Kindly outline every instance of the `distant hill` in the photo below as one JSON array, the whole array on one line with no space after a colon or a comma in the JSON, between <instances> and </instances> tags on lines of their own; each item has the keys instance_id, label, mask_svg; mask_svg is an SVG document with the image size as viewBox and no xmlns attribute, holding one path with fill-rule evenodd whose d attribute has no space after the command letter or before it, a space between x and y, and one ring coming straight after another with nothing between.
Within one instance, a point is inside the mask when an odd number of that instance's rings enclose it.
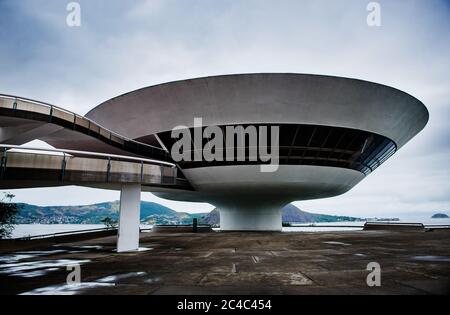
<instances>
[{"instance_id":1,"label":"distant hill","mask_svg":"<svg viewBox=\"0 0 450 315\"><path fill-rule=\"evenodd\" d=\"M436 219L450 218L447 214L441 213L437 213L433 215L432 214L431 218Z\"/></svg>"},{"instance_id":2,"label":"distant hill","mask_svg":"<svg viewBox=\"0 0 450 315\"><path fill-rule=\"evenodd\" d=\"M220 213L218 209L217 208L213 210L210 213L203 217L202 217L201 221L206 224L208 224L214 226L218 226L220 223Z\"/></svg>"},{"instance_id":3,"label":"distant hill","mask_svg":"<svg viewBox=\"0 0 450 315\"><path fill-rule=\"evenodd\" d=\"M18 204L21 208L16 220L18 224L40 223L43 224L100 224L102 219L109 217L114 220L118 220L120 203L117 200L112 202L107 202L90 205L76 206L51 206L43 207L27 204ZM181 212L177 212L169 208L153 202L148 202L142 201L140 217L142 223L159 224L180 224L191 223L193 217L200 217L206 214L190 214Z\"/></svg>"},{"instance_id":4,"label":"distant hill","mask_svg":"<svg viewBox=\"0 0 450 315\"><path fill-rule=\"evenodd\" d=\"M323 222L362 221L362 219L353 217L345 216L338 216L318 214L306 212L301 210L297 207L292 204L289 204L282 209L282 223L304 223ZM216 209L203 217L202 221L207 224L214 225L216 226L220 224L220 212Z\"/></svg>"},{"instance_id":5,"label":"distant hill","mask_svg":"<svg viewBox=\"0 0 450 315\"><path fill-rule=\"evenodd\" d=\"M50 206L44 207L33 205L23 203L19 205L21 209L17 217L17 224L23 224L39 223L42 224L101 224L101 220L108 217L114 220L118 220L120 203L117 201L79 206ZM142 201L140 217L142 223L153 224L191 224L193 218L198 218L200 223L204 223L217 226L220 222L220 212L216 209L209 213L190 214L185 212L178 212L154 202L148 202ZM296 223L319 222L358 221L362 219L346 216L336 216L311 213L303 211L291 204L283 208L283 222Z\"/></svg>"}]
</instances>

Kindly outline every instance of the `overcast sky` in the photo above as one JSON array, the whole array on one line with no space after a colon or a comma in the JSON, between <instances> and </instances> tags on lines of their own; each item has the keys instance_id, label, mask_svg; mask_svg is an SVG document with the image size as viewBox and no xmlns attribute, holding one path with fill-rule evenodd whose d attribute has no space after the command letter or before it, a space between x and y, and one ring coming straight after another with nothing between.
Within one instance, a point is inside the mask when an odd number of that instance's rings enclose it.
<instances>
[{"instance_id":1,"label":"overcast sky","mask_svg":"<svg viewBox=\"0 0 450 315\"><path fill-rule=\"evenodd\" d=\"M234 0L134 0L81 0L81 27L69 27L66 22L68 0L0 0L0 93L19 95L55 104L83 114L107 99L138 88L169 81L209 75L261 72L284 72L326 74L363 79L389 85L409 93L422 101L429 108L430 120L426 129L352 190L341 196L323 200L295 202L302 209L316 212L362 216L377 216L415 212L450 212L450 152L449 145L450 123L450 5L448 1L381 1L381 27L369 27L366 21L368 1ZM45 205L65 205L84 204L119 199L119 193L85 188L67 187L46 189L14 190L16 201ZM143 193L143 200L155 200L176 210L199 212L213 209L211 205L169 202L159 199L148 193Z\"/></svg>"}]
</instances>

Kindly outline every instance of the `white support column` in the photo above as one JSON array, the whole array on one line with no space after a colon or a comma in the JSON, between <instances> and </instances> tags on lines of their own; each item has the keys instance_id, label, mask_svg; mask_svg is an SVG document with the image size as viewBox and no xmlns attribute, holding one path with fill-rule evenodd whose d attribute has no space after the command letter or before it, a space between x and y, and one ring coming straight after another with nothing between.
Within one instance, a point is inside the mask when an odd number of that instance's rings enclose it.
<instances>
[{"instance_id":1,"label":"white support column","mask_svg":"<svg viewBox=\"0 0 450 315\"><path fill-rule=\"evenodd\" d=\"M138 250L139 246L139 235L140 213L141 189L141 184L123 184L121 189L119 223L117 247L117 252L122 252Z\"/></svg>"}]
</instances>

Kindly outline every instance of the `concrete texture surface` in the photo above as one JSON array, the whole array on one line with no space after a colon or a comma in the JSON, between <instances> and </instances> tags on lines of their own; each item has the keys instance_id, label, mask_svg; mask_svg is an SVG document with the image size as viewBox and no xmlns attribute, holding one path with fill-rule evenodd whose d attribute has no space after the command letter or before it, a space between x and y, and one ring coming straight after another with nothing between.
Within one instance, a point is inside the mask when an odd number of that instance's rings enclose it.
<instances>
[{"instance_id":1,"label":"concrete texture surface","mask_svg":"<svg viewBox=\"0 0 450 315\"><path fill-rule=\"evenodd\" d=\"M427 109L420 101L408 94L394 88L375 83L354 79L339 77L305 74L271 73L256 73L205 77L166 83L133 91L106 101L90 111L85 116L122 135L134 139L148 135L171 130L178 125L193 127L194 117L202 117L205 125L243 124L250 123L287 123L325 125L358 129L383 135L393 140L400 148L426 125L429 115Z\"/></svg>"},{"instance_id":2,"label":"concrete texture surface","mask_svg":"<svg viewBox=\"0 0 450 315\"><path fill-rule=\"evenodd\" d=\"M29 249L15 252L0 246L0 294L36 294L251 294L450 294L450 230L428 232L377 231L293 233L250 233L230 232L165 234L161 233L142 233L140 242L141 250L137 252L119 254L115 252L116 237L107 237L73 243L40 245L39 249ZM378 262L381 266L381 287L367 287L366 278L369 273L366 269L369 262ZM68 273L66 266L75 263L81 264L81 285L65 286Z\"/></svg>"}]
</instances>

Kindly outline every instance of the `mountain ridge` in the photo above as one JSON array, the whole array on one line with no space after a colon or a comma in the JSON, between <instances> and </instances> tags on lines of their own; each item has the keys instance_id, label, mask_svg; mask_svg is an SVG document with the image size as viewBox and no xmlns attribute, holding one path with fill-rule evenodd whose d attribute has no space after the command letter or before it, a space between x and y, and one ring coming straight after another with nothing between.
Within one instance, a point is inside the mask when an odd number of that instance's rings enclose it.
<instances>
[{"instance_id":1,"label":"mountain ridge","mask_svg":"<svg viewBox=\"0 0 450 315\"><path fill-rule=\"evenodd\" d=\"M114 220L118 220L120 204L119 200L118 201L104 202L90 205L68 206L39 206L23 203L18 203L20 210L15 221L19 224L40 223L45 224L101 224L101 220L108 217ZM183 212L178 212L162 205L153 202L141 201L141 207L140 216L141 222L163 224L180 224L180 222L188 221L191 222L193 217L197 217L198 215L193 215Z\"/></svg>"},{"instance_id":2,"label":"mountain ridge","mask_svg":"<svg viewBox=\"0 0 450 315\"><path fill-rule=\"evenodd\" d=\"M293 204L289 204L282 208L282 223L307 223L330 222L357 221L363 221L363 219L354 217L346 216L339 216L320 214L307 212L300 209ZM204 223L209 224L213 226L219 226L220 222L220 213L218 209L215 209L203 218Z\"/></svg>"},{"instance_id":3,"label":"mountain ridge","mask_svg":"<svg viewBox=\"0 0 450 315\"><path fill-rule=\"evenodd\" d=\"M16 220L18 224L30 224L34 223L49 224L100 224L103 219L107 217L117 221L119 216L120 201L112 201L88 205L70 206L39 206L23 203L18 203L20 210ZM185 212L179 212L154 202L141 201L141 207L140 218L142 223L151 224L191 224L194 217L198 219L200 223L210 224L214 226L218 226L220 221L220 212L216 209L208 213L199 213L193 214ZM283 222L298 223L323 222L358 221L363 219L347 216L337 216L320 214L303 211L294 205L290 204L283 208Z\"/></svg>"}]
</instances>

